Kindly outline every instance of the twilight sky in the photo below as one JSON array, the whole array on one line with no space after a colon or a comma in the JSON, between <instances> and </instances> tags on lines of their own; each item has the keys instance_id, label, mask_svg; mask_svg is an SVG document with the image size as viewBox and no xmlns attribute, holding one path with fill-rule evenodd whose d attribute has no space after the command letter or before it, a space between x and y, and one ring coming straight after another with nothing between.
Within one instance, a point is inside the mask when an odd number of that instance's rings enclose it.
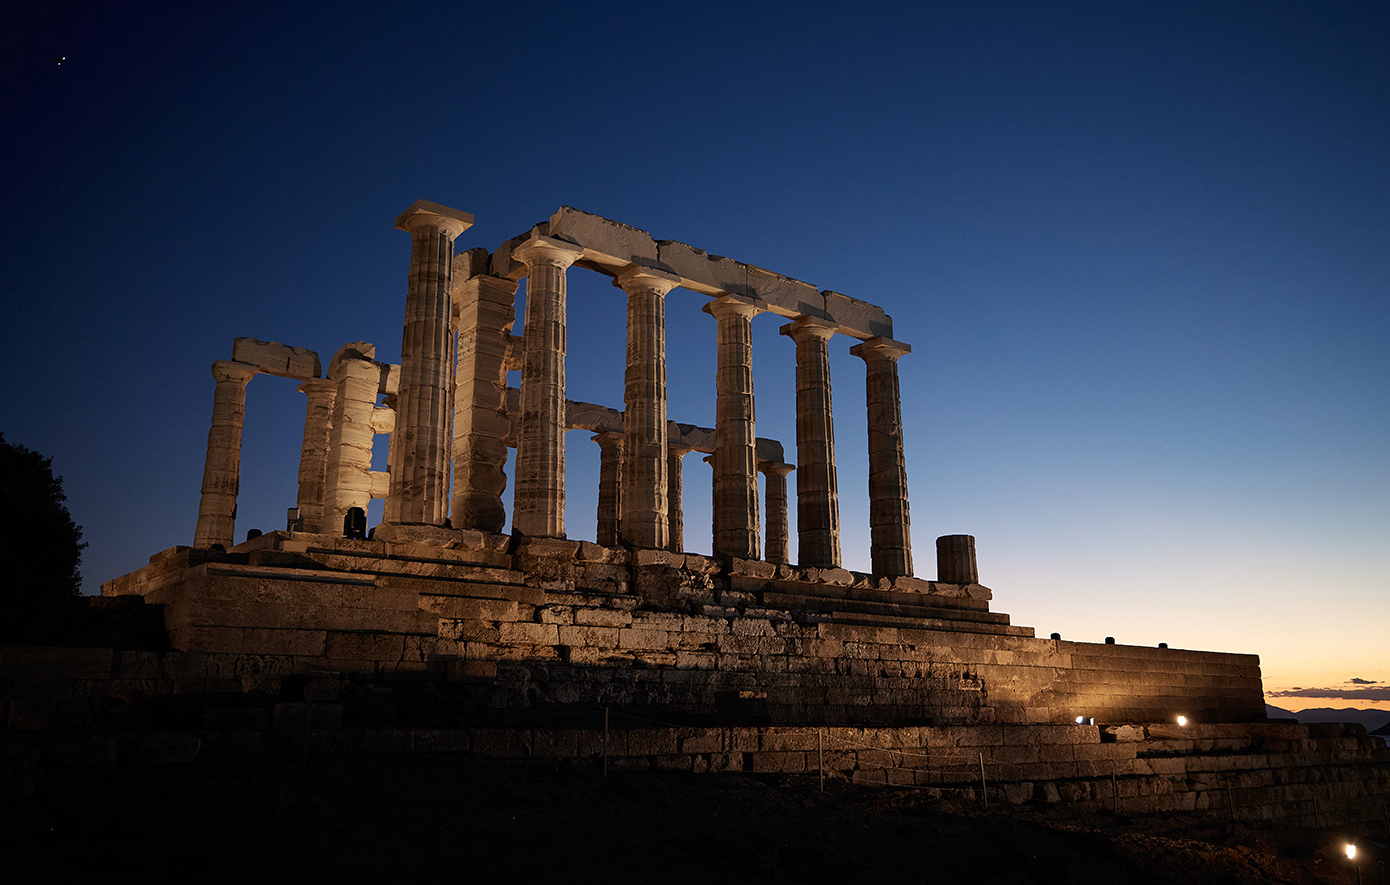
<instances>
[{"instance_id":1,"label":"twilight sky","mask_svg":"<svg viewBox=\"0 0 1390 885\"><path fill-rule=\"evenodd\" d=\"M566 204L884 306L913 353L901 361L917 575L933 578L936 535L975 534L982 580L1014 622L1071 639L1260 653L1270 700L1284 707L1390 705L1390 145L1390 7L1382 2L767 4L282 4L58 3L8 17L0 33L0 166L6 179L0 225L0 291L11 355L0 433L52 458L89 545L83 567L88 593L162 549L192 541L212 397L211 365L242 335L315 349L325 363L344 342L373 340L380 360L398 361L410 240L391 221L420 197L475 214L458 246L494 248ZM238 531L281 528L293 497L304 401L291 382L262 375L250 384ZM605 277L578 270L570 273L569 397L621 407L624 299ZM845 565L868 570L863 368L842 336L831 342ZM670 418L713 426L715 327L697 293L668 295ZM769 314L753 321L758 432L794 450L793 345ZM581 431L570 434L568 534L593 539L598 448ZM685 462L687 547L708 552L709 469L694 456Z\"/></svg>"}]
</instances>

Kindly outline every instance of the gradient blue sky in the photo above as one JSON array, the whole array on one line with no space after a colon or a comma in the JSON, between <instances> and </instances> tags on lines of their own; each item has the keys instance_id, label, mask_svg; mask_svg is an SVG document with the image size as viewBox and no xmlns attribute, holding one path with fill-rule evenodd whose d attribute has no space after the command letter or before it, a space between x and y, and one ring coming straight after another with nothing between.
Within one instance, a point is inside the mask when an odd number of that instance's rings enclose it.
<instances>
[{"instance_id":1,"label":"gradient blue sky","mask_svg":"<svg viewBox=\"0 0 1390 885\"><path fill-rule=\"evenodd\" d=\"M1390 6L1363 2L813 4L227 4L45 3L0 27L0 165L5 179L0 258L9 376L0 407L0 433L51 456L90 544L83 567L89 589L192 537L214 384L207 367L243 335L316 349L326 360L345 341L374 340L381 359L398 360L409 239L391 221L419 197L476 214L460 245L493 247L567 204L882 305L914 352L901 361L917 573L932 578L936 535L973 533L995 607L1046 636L1260 653L1269 691L1354 688L1357 707L1390 697L1390 346ZM291 503L303 405L291 382L262 376L251 384L239 528L279 528ZM571 275L570 397L621 405L623 299L605 278L578 271ZM868 568L862 364L835 338L832 360L846 565ZM669 297L671 418L713 424L714 327L693 292ZM754 321L759 433L794 445L792 346L769 315ZM584 434L571 434L569 534L592 539L597 451ZM708 467L686 459L687 546L708 550ZM1284 707L1340 703L1302 696L1274 699Z\"/></svg>"}]
</instances>

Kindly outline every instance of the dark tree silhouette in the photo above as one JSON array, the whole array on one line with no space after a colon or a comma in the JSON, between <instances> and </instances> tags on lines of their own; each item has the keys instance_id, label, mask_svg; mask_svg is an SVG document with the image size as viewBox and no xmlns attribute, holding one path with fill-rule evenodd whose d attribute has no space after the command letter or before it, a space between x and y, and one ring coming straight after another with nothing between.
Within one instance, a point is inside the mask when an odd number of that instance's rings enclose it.
<instances>
[{"instance_id":1,"label":"dark tree silhouette","mask_svg":"<svg viewBox=\"0 0 1390 885\"><path fill-rule=\"evenodd\" d=\"M7 442L0 434L0 634L10 639L40 633L72 606L79 593L82 529L73 522L66 506L60 478L53 475L51 460L30 449Z\"/></svg>"}]
</instances>

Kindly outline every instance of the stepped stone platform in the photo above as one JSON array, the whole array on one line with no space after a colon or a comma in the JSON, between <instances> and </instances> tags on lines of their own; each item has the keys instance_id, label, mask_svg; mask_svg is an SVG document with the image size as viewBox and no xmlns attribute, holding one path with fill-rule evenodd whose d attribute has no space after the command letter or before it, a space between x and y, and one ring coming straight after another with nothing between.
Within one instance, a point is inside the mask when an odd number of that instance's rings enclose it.
<instances>
[{"instance_id":1,"label":"stepped stone platform","mask_svg":"<svg viewBox=\"0 0 1390 885\"><path fill-rule=\"evenodd\" d=\"M162 608L173 652L207 665L200 692L275 691L290 677L327 672L367 679L409 679L470 684L480 709L535 714L610 705L663 722L689 724L851 725L1061 723L1081 716L1105 722L1164 721L1181 714L1202 721L1256 721L1265 718L1256 656L1044 640L989 608L991 590L980 585L866 576L841 569L820 569L547 539L520 539L474 532L413 532L385 526L372 541L301 532L272 532L225 551L176 547L152 557L150 566L104 584L105 596L137 595Z\"/></svg>"}]
</instances>

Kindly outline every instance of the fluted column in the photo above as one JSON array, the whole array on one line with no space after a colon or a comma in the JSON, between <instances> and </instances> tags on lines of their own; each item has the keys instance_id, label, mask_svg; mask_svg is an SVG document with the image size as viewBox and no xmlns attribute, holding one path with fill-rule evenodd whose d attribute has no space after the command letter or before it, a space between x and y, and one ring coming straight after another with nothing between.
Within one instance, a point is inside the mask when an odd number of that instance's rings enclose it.
<instances>
[{"instance_id":1,"label":"fluted column","mask_svg":"<svg viewBox=\"0 0 1390 885\"><path fill-rule=\"evenodd\" d=\"M566 269L583 254L579 247L548 237L537 235L512 251L513 257L527 266L526 312L523 342L524 347L520 392L513 529L526 536L564 538L566 405L565 400L566 314Z\"/></svg>"},{"instance_id":2,"label":"fluted column","mask_svg":"<svg viewBox=\"0 0 1390 885\"><path fill-rule=\"evenodd\" d=\"M473 225L473 215L425 201L418 201L396 219L396 228L411 233L412 247L401 354L401 375L394 446L390 468L390 512L398 523L443 525L447 515L449 480L448 465L451 376L450 319L450 280L454 238Z\"/></svg>"},{"instance_id":3,"label":"fluted column","mask_svg":"<svg viewBox=\"0 0 1390 885\"><path fill-rule=\"evenodd\" d=\"M683 524L683 457L693 449L682 445L668 444L667 473L668 498L669 550L678 553L684 551Z\"/></svg>"},{"instance_id":4,"label":"fluted column","mask_svg":"<svg viewBox=\"0 0 1390 885\"><path fill-rule=\"evenodd\" d=\"M849 352L865 360L869 471L871 561L873 574L887 577L910 576L913 572L910 537L910 522L897 359L911 350L908 345L876 336L852 347Z\"/></svg>"},{"instance_id":5,"label":"fluted column","mask_svg":"<svg viewBox=\"0 0 1390 885\"><path fill-rule=\"evenodd\" d=\"M331 421L337 385L329 378L315 378L301 383L297 389L307 395L307 405L298 476L298 491L296 505L299 513L301 530L309 532L323 531L324 494Z\"/></svg>"},{"instance_id":6,"label":"fluted column","mask_svg":"<svg viewBox=\"0 0 1390 885\"><path fill-rule=\"evenodd\" d=\"M717 319L716 421L714 475L713 551L715 555L749 559L759 559L759 515L755 447L755 410L752 365L751 320L761 309L736 296L724 296L709 302L703 309Z\"/></svg>"},{"instance_id":7,"label":"fluted column","mask_svg":"<svg viewBox=\"0 0 1390 885\"><path fill-rule=\"evenodd\" d=\"M664 296L681 281L676 275L632 265L617 276L613 282L628 295L623 458L620 533L626 542L640 548L663 549L669 545L668 502L665 331Z\"/></svg>"},{"instance_id":8,"label":"fluted column","mask_svg":"<svg viewBox=\"0 0 1390 885\"><path fill-rule=\"evenodd\" d=\"M759 463L759 468L765 477L765 489L767 522L764 560L770 563L783 564L789 562L789 537L787 476L794 468L788 464L764 461Z\"/></svg>"},{"instance_id":9,"label":"fluted column","mask_svg":"<svg viewBox=\"0 0 1390 885\"><path fill-rule=\"evenodd\" d=\"M502 530L507 516L502 499L507 483L505 470L508 453L505 441L511 424L506 414L507 376L506 362L509 336L515 317L515 294L518 283L495 277L478 277L461 283L454 292L459 304L459 326L455 382L455 408L453 450L454 487L450 517L452 527L498 533Z\"/></svg>"},{"instance_id":10,"label":"fluted column","mask_svg":"<svg viewBox=\"0 0 1390 885\"><path fill-rule=\"evenodd\" d=\"M329 376L336 386L325 475L325 500L321 531L338 534L342 532L344 516L351 507L359 507L365 512L373 495L374 479L371 466L375 430L374 425L382 426L382 421L377 416L377 399L381 383L381 367L370 358L375 350L353 351L344 348L330 365Z\"/></svg>"},{"instance_id":11,"label":"fluted column","mask_svg":"<svg viewBox=\"0 0 1390 885\"><path fill-rule=\"evenodd\" d=\"M246 384L259 371L256 367L231 361L219 360L212 365L212 373L216 383L211 427L209 432L201 497L193 547L206 549L217 543L229 547L234 543L234 525L239 484L240 453L245 411Z\"/></svg>"},{"instance_id":12,"label":"fluted column","mask_svg":"<svg viewBox=\"0 0 1390 885\"><path fill-rule=\"evenodd\" d=\"M597 533L596 542L600 545L610 547L616 546L620 543L619 525L622 494L621 471L624 434L614 431L604 431L591 437L600 447L599 491L597 509Z\"/></svg>"},{"instance_id":13,"label":"fluted column","mask_svg":"<svg viewBox=\"0 0 1390 885\"><path fill-rule=\"evenodd\" d=\"M797 435L798 563L803 566L838 567L840 563L838 496L835 460L831 390L827 342L836 330L834 325L809 317L802 317L779 330L796 342L796 431Z\"/></svg>"}]
</instances>

